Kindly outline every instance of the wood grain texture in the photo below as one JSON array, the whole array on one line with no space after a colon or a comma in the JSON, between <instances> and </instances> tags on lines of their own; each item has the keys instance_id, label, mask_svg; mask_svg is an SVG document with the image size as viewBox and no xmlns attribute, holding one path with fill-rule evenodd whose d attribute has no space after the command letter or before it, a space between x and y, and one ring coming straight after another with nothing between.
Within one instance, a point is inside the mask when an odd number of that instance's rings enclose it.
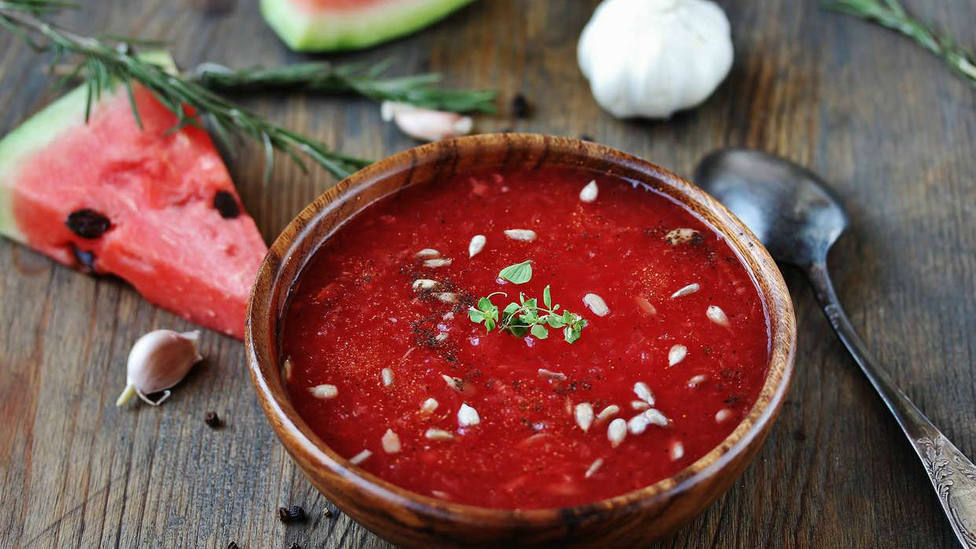
<instances>
[{"instance_id":1,"label":"wood grain texture","mask_svg":"<svg viewBox=\"0 0 976 549\"><path fill-rule=\"evenodd\" d=\"M851 215L852 225L830 256L841 299L866 342L918 406L969 456L976 456L976 204L976 93L935 58L892 32L820 9L812 0L722 0L732 23L736 52L732 73L708 103L667 122L616 121L597 108L575 63L576 39L595 1L485 0L414 36L373 49L328 59L396 59L396 72L442 71L450 84L501 89L502 113L477 121L481 130L510 128L564 135L585 135L689 175L698 159L717 146L742 145L776 152L808 165L834 184ZM202 340L206 360L160 410L137 406L118 411L112 404L124 381L124 358L136 337L156 327L190 328L184 320L146 304L131 290L111 280L95 280L63 268L20 246L3 240L0 256L0 547L224 547L231 539L246 547L388 547L342 514L327 519L321 511L330 506L293 465L264 419L248 382L241 343L208 332ZM730 492L661 547L954 547L952 536L913 451L834 337L798 272L788 271L800 331L796 374L790 396L762 452ZM254 1L238 0L228 12L206 11L204 0L97 0L61 20L79 30L166 39L184 68L208 59L232 66L287 63L306 58L286 51L257 15ZM280 122L358 155L379 158L414 144L379 119L378 109L366 100L294 96L241 100ZM283 159L268 186L261 183L261 154L248 147L228 161L245 203L268 241L306 204L333 182L325 172L306 175ZM52 99L38 57L6 34L0 34L0 131L5 132ZM973 47L976 6L969 0L905 1L906 6ZM274 513L283 504L303 504L312 515L308 523L285 527ZM506 100L521 91L534 106L531 119L513 120ZM202 424L208 409L226 417L226 428L214 432Z\"/></svg>"}]
</instances>

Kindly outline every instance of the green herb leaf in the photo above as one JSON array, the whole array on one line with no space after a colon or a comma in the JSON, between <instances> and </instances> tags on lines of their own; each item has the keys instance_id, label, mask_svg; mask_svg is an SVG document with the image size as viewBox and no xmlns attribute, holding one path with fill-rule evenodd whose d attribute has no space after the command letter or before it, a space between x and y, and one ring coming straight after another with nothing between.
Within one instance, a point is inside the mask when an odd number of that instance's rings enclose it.
<instances>
[{"instance_id":1,"label":"green herb leaf","mask_svg":"<svg viewBox=\"0 0 976 549\"><path fill-rule=\"evenodd\" d=\"M477 308L471 308L468 312L469 318L474 322L484 324L489 333L497 327L502 331L506 331L517 337L523 337L530 334L540 340L547 339L549 335L549 328L563 329L564 339L571 344L579 339L583 328L587 326L587 321L580 315L564 310L560 313L555 312L560 306L551 304L550 286L546 285L543 294L543 305L539 306L538 298L528 298L520 292L518 302L512 301L505 306L501 313L500 325L497 323L499 310L490 300L493 295L504 294L499 292L480 298L477 303ZM527 261L522 264L511 266L528 265Z\"/></svg>"},{"instance_id":2,"label":"green herb leaf","mask_svg":"<svg viewBox=\"0 0 976 549\"><path fill-rule=\"evenodd\" d=\"M516 284L523 284L529 281L532 276L532 271L531 260L526 260L526 261L508 266L502 269L499 273L498 277Z\"/></svg>"}]
</instances>

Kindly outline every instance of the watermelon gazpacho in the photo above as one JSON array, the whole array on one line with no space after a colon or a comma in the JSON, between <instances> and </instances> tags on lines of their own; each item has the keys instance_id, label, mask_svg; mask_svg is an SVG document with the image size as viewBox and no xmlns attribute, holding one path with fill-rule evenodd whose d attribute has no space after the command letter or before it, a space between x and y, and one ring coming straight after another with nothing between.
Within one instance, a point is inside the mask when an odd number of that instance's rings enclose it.
<instances>
[{"instance_id":1,"label":"watermelon gazpacho","mask_svg":"<svg viewBox=\"0 0 976 549\"><path fill-rule=\"evenodd\" d=\"M290 48L297 51L328 51L368 47L417 30L442 18L473 0L261 0L261 10L267 22Z\"/></svg>"},{"instance_id":2,"label":"watermelon gazpacho","mask_svg":"<svg viewBox=\"0 0 976 549\"><path fill-rule=\"evenodd\" d=\"M415 185L370 205L337 229L307 263L289 297L280 328L284 382L297 412L325 443L355 466L410 491L448 501L494 508L551 508L578 505L618 496L673 475L716 447L750 411L764 382L771 350L767 314L754 279L725 238L690 210L649 188L615 176L578 169L551 167L530 171L476 172Z\"/></svg>"},{"instance_id":3,"label":"watermelon gazpacho","mask_svg":"<svg viewBox=\"0 0 976 549\"><path fill-rule=\"evenodd\" d=\"M205 326L242 339L248 293L266 248L252 218L246 214L226 168L206 131L189 125L173 131L179 120L146 89L136 85L132 96L142 124L138 125L123 85L94 103L89 121L84 121L86 89L74 90L31 118L0 141L0 232L70 266L96 274L113 274L129 282L148 300Z\"/></svg>"}]
</instances>

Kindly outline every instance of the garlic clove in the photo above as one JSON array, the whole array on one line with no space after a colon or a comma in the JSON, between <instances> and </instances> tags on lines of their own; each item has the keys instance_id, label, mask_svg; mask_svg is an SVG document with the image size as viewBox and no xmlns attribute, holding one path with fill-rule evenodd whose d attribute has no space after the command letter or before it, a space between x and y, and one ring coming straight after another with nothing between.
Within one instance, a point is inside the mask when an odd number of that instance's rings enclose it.
<instances>
[{"instance_id":1,"label":"garlic clove","mask_svg":"<svg viewBox=\"0 0 976 549\"><path fill-rule=\"evenodd\" d=\"M393 121L401 131L414 138L429 141L435 141L467 134L473 129L473 121L470 117L447 111L440 111L416 107L405 103L385 101L381 104L381 117L386 121Z\"/></svg>"},{"instance_id":2,"label":"garlic clove","mask_svg":"<svg viewBox=\"0 0 976 549\"><path fill-rule=\"evenodd\" d=\"M154 405L160 404L169 397L169 389L181 381L193 365L202 359L198 349L199 331L186 332L182 333L165 329L150 332L139 338L133 346L127 359L127 386L117 400L116 405L121 406L127 403L134 396L138 396L147 403ZM163 397L157 401L152 401L145 395L165 391Z\"/></svg>"}]
</instances>

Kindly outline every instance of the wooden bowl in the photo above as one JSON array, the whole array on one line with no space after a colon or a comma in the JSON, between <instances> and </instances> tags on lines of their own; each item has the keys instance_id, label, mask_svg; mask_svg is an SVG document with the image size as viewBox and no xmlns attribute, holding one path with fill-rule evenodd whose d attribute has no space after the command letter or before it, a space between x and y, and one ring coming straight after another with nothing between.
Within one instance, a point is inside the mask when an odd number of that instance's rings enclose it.
<instances>
[{"instance_id":1,"label":"wooden bowl","mask_svg":"<svg viewBox=\"0 0 976 549\"><path fill-rule=\"evenodd\" d=\"M247 354L252 380L267 417L281 441L312 483L350 517L390 542L412 547L633 547L667 535L701 511L729 488L762 445L787 391L793 367L795 340L795 319L789 294L776 264L753 234L722 205L691 183L651 163L598 144L572 139L526 134L495 134L459 138L420 146L379 161L345 179L310 203L285 229L271 247L259 271L250 302L246 330ZM725 236L757 282L769 318L771 350L766 380L752 409L731 434L714 449L672 477L617 497L575 507L525 510L492 509L452 503L410 492L353 466L326 445L296 412L282 383L278 328L290 291L307 261L339 225L376 200L412 184L476 169L509 168L533 170L552 165L592 170L646 183L689 207Z\"/></svg>"}]
</instances>

